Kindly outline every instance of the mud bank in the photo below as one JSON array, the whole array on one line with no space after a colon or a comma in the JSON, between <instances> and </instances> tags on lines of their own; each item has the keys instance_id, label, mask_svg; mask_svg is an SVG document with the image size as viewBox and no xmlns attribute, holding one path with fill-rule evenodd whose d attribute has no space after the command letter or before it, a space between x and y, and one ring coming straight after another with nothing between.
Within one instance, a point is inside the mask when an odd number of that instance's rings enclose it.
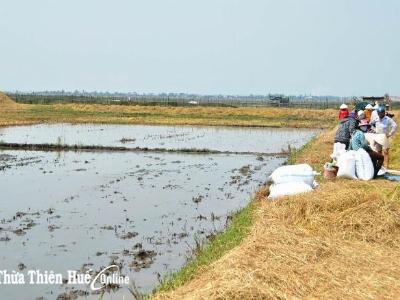
<instances>
[{"instance_id":1,"label":"mud bank","mask_svg":"<svg viewBox=\"0 0 400 300\"><path fill-rule=\"evenodd\" d=\"M10 143L4 143L0 142L0 150L16 150L39 151L54 151L58 152L63 151L72 151L101 152L143 152L166 153L201 154L213 154L248 155L268 156L283 157L290 155L290 150L280 152L272 153L253 152L223 151L207 149L176 149L156 148L136 147L132 148L124 147L102 146L92 145L70 145L48 144L32 144Z\"/></svg>"}]
</instances>

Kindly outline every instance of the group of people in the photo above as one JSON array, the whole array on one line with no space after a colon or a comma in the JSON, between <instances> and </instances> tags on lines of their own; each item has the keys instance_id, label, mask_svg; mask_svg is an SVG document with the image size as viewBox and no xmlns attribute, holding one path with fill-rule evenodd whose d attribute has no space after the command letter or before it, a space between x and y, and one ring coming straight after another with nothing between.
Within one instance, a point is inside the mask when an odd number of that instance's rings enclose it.
<instances>
[{"instance_id":1,"label":"group of people","mask_svg":"<svg viewBox=\"0 0 400 300\"><path fill-rule=\"evenodd\" d=\"M376 103L373 105L367 104L364 109L354 110L350 112L346 104L341 104L339 112L339 126L335 136L335 141L346 145L346 150L357 150L361 148L365 150L369 155L374 166L374 174L376 177L383 164L387 169L389 165L389 155L390 143L397 130L397 125L393 118L392 114L388 113L388 106Z\"/></svg>"}]
</instances>

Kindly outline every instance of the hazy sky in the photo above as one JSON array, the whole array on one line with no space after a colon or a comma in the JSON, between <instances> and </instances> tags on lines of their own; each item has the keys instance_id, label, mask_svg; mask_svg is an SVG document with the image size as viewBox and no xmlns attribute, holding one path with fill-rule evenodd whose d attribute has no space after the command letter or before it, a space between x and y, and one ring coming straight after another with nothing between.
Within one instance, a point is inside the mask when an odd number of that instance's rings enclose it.
<instances>
[{"instance_id":1,"label":"hazy sky","mask_svg":"<svg viewBox=\"0 0 400 300\"><path fill-rule=\"evenodd\" d=\"M48 90L52 89L79 90L158 92L189 92L205 94L242 94L278 92L289 94L379 95L385 93L400 95L400 0L176 0L0 0L0 90Z\"/></svg>"}]
</instances>

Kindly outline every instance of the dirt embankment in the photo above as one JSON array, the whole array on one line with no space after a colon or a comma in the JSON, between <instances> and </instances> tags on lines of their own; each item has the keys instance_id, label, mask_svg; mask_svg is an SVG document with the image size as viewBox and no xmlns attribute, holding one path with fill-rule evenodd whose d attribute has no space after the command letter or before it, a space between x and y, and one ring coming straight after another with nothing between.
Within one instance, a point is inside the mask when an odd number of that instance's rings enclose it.
<instances>
[{"instance_id":1,"label":"dirt embankment","mask_svg":"<svg viewBox=\"0 0 400 300\"><path fill-rule=\"evenodd\" d=\"M398 184L383 180L375 180L367 182L340 179L330 182L319 179L321 186L311 194L288 197L274 202L261 200L257 202L256 220L251 232L241 245L235 248L211 265L199 270L190 282L172 291L156 295L155 299L257 299L280 298L396 298L400 293L400 189ZM297 158L297 162L308 162L320 170L323 162L328 161L332 146L333 131L323 134L315 141Z\"/></svg>"}]
</instances>

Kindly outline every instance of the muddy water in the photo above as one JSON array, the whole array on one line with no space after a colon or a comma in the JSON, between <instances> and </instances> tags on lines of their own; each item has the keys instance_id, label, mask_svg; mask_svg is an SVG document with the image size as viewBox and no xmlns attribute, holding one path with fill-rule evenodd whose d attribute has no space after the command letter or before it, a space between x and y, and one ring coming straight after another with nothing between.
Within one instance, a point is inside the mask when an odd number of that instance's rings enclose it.
<instances>
[{"instance_id":1,"label":"muddy water","mask_svg":"<svg viewBox=\"0 0 400 300\"><path fill-rule=\"evenodd\" d=\"M127 125L109 125L89 124L85 125L63 124L44 124L40 125L12 127L8 128L0 128L0 140L5 142L41 144L45 143L74 145L78 144L91 145L137 147L177 149L185 148L206 149L222 151L275 153L287 149L289 145L296 148L301 146L315 134L316 130L302 129L268 128L213 127L169 126Z\"/></svg>"},{"instance_id":2,"label":"muddy water","mask_svg":"<svg viewBox=\"0 0 400 300\"><path fill-rule=\"evenodd\" d=\"M141 292L148 292L157 285L160 278L182 267L198 240L204 240L211 235L224 229L228 216L248 203L252 194L272 170L284 162L284 158L250 155L198 155L165 153L71 152L60 152L0 151L0 201L0 262L2 270L18 271L26 276L29 270L53 271L67 277L68 270L78 270L83 273L90 269L95 273L104 267L114 264L121 266L121 273L128 276ZM64 293L90 299L99 299L99 295L92 292L87 285L31 285L27 283L23 285L0 285L2 299L34 299L39 296L45 299L55 299ZM133 299L125 285L114 292L106 293L103 299ZM244 134L238 129L238 134L230 136L236 141L232 145L249 143L253 136ZM10 134L8 142L27 142L14 140ZM49 137L56 135L48 128ZM309 138L314 134L308 131ZM269 130L263 129L267 136ZM302 144L308 140L303 137ZM18 127L6 130L22 129ZM253 147L245 150L254 151Z\"/></svg>"}]
</instances>

